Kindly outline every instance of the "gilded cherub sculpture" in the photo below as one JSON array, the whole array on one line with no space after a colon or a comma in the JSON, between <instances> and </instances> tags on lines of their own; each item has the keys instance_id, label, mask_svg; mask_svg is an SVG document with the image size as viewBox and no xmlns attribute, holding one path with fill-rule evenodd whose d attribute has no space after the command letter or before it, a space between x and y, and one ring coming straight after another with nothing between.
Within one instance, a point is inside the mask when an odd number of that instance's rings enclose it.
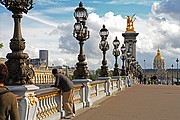
<instances>
[{"instance_id":1,"label":"gilded cherub sculpture","mask_svg":"<svg viewBox=\"0 0 180 120\"><path fill-rule=\"evenodd\" d=\"M134 33L134 29L133 22L134 22L136 18L135 17L135 13L132 17L128 16L127 17L127 26L126 31L133 31Z\"/></svg>"}]
</instances>

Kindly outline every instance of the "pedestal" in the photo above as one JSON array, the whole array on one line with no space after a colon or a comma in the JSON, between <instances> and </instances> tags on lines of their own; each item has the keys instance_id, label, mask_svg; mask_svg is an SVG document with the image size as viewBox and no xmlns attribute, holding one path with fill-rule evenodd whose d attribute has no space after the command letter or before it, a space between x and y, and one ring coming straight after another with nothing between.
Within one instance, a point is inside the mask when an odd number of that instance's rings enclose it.
<instances>
[{"instance_id":1,"label":"pedestal","mask_svg":"<svg viewBox=\"0 0 180 120\"><path fill-rule=\"evenodd\" d=\"M139 33L137 33L134 31L135 32L131 31L133 32L128 32L122 33L122 35L124 38L124 43L126 48L126 52L131 45L132 49L132 54L131 52L132 56L134 56L136 60L136 42L137 42L136 38Z\"/></svg>"},{"instance_id":2,"label":"pedestal","mask_svg":"<svg viewBox=\"0 0 180 120\"><path fill-rule=\"evenodd\" d=\"M90 107L92 105L90 97L90 83L93 81L90 79L75 79L71 81L75 84L82 84L83 85L82 92L82 96L81 94L82 97L83 107Z\"/></svg>"},{"instance_id":3,"label":"pedestal","mask_svg":"<svg viewBox=\"0 0 180 120\"><path fill-rule=\"evenodd\" d=\"M37 110L37 108L39 105L38 99L36 98L34 93L36 93L34 92L40 88L34 85L24 85L22 86L7 86L14 94L18 94L17 95L22 97L23 98L19 100L18 105L19 110L20 114L20 120L36 120Z\"/></svg>"}]
</instances>

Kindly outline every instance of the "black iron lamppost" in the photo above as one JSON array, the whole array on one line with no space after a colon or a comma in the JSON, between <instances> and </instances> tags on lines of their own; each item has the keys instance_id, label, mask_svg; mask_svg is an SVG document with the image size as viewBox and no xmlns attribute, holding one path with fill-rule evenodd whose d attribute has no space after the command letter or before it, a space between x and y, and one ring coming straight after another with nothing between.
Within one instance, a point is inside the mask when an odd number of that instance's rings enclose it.
<instances>
[{"instance_id":1,"label":"black iron lamppost","mask_svg":"<svg viewBox=\"0 0 180 120\"><path fill-rule=\"evenodd\" d=\"M177 85L179 85L178 72L178 65L179 59L178 58L176 59L177 65Z\"/></svg>"},{"instance_id":2,"label":"black iron lamppost","mask_svg":"<svg viewBox=\"0 0 180 120\"><path fill-rule=\"evenodd\" d=\"M126 57L125 53L126 49L124 44L122 44L121 51L122 55L121 53L122 65L122 67L121 76L125 76L126 75L125 62Z\"/></svg>"},{"instance_id":3,"label":"black iron lamppost","mask_svg":"<svg viewBox=\"0 0 180 120\"><path fill-rule=\"evenodd\" d=\"M109 75L108 66L107 65L107 61L105 55L106 55L106 51L109 50L109 45L107 41L106 41L109 34L108 30L104 27L106 26L104 24L103 27L100 31L99 34L101 38L100 45L99 43L99 47L103 52L103 57L101 69L100 73L100 77L108 77Z\"/></svg>"},{"instance_id":4,"label":"black iron lamppost","mask_svg":"<svg viewBox=\"0 0 180 120\"><path fill-rule=\"evenodd\" d=\"M89 39L89 32L86 25L86 22L88 15L87 11L83 6L82 2L80 2L78 7L75 9L74 16L77 21L74 25L73 36L79 41L80 49L80 54L78 56L78 61L80 62L76 63L76 65L77 66L75 71L74 72L74 77L77 79L86 79L88 77L89 73L89 71L87 67L87 63L84 61L86 60L83 47L84 41L87 41L85 40Z\"/></svg>"},{"instance_id":5,"label":"black iron lamppost","mask_svg":"<svg viewBox=\"0 0 180 120\"><path fill-rule=\"evenodd\" d=\"M144 74L146 77L146 62L144 58Z\"/></svg>"},{"instance_id":6,"label":"black iron lamppost","mask_svg":"<svg viewBox=\"0 0 180 120\"><path fill-rule=\"evenodd\" d=\"M138 71L137 71L140 66L137 60L136 65L136 77L138 77Z\"/></svg>"},{"instance_id":7,"label":"black iron lamppost","mask_svg":"<svg viewBox=\"0 0 180 120\"><path fill-rule=\"evenodd\" d=\"M130 67L131 57L131 53L129 49L126 54L127 54L127 65L128 63L127 70L127 75L130 71Z\"/></svg>"},{"instance_id":8,"label":"black iron lamppost","mask_svg":"<svg viewBox=\"0 0 180 120\"><path fill-rule=\"evenodd\" d=\"M113 74L113 76L119 76L120 75L118 66L117 62L117 58L120 54L120 52L118 48L120 44L120 42L117 38L117 36L113 42L114 47L113 52L114 57L115 55L115 65L113 66L115 66Z\"/></svg>"},{"instance_id":9,"label":"black iron lamppost","mask_svg":"<svg viewBox=\"0 0 180 120\"><path fill-rule=\"evenodd\" d=\"M135 67L134 66L134 65L136 61L134 56L132 56L130 64L130 71L133 72Z\"/></svg>"},{"instance_id":10,"label":"black iron lamppost","mask_svg":"<svg viewBox=\"0 0 180 120\"><path fill-rule=\"evenodd\" d=\"M169 80L168 72L167 70L167 85L170 83L168 82Z\"/></svg>"},{"instance_id":11,"label":"black iron lamppost","mask_svg":"<svg viewBox=\"0 0 180 120\"><path fill-rule=\"evenodd\" d=\"M173 77L173 66L174 68L173 64L171 65L172 71L172 86L174 84Z\"/></svg>"},{"instance_id":12,"label":"black iron lamppost","mask_svg":"<svg viewBox=\"0 0 180 120\"><path fill-rule=\"evenodd\" d=\"M9 71L9 78L7 81L6 85L16 85L31 84L32 82L31 80L34 75L34 71L29 66L29 62L28 57L29 57L27 53L23 53L23 51L25 48L25 39L22 38L21 28L21 24L22 12L27 13L28 11L29 10L33 8L33 0L0 0L0 3L4 5L7 9L13 13L12 17L14 18L14 32L13 37L10 41L10 48L12 51L12 53L8 53L6 57L8 60L6 63L7 66Z\"/></svg>"}]
</instances>

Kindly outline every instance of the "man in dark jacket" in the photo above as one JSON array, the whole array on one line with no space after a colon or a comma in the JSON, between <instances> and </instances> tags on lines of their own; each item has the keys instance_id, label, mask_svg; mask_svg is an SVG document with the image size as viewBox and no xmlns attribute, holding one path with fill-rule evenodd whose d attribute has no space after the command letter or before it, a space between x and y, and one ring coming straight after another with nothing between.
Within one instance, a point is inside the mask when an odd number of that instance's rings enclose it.
<instances>
[{"instance_id":1,"label":"man in dark jacket","mask_svg":"<svg viewBox=\"0 0 180 120\"><path fill-rule=\"evenodd\" d=\"M73 85L72 81L69 80L68 77L60 73L59 74L57 69L53 69L52 72L52 74L56 77L55 86L61 89L63 93L62 92L63 98L63 104L66 116L63 118L68 119L69 119L75 116L75 114L73 112L73 105L74 89L74 83Z\"/></svg>"},{"instance_id":2,"label":"man in dark jacket","mask_svg":"<svg viewBox=\"0 0 180 120\"><path fill-rule=\"evenodd\" d=\"M4 86L4 83L8 75L8 70L5 64L0 64L0 120L9 120L10 117L10 120L20 120L17 104L17 100L15 95L14 94L10 92L8 88Z\"/></svg>"}]
</instances>

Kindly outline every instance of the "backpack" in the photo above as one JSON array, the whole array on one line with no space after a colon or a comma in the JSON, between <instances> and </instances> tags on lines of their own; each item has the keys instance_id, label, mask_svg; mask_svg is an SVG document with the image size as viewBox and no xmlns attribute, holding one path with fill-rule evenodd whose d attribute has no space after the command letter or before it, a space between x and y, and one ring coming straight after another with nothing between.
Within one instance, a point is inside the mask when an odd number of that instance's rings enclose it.
<instances>
[{"instance_id":1,"label":"backpack","mask_svg":"<svg viewBox=\"0 0 180 120\"><path fill-rule=\"evenodd\" d=\"M0 96L11 91L5 90L3 90L5 91L0 92Z\"/></svg>"}]
</instances>

